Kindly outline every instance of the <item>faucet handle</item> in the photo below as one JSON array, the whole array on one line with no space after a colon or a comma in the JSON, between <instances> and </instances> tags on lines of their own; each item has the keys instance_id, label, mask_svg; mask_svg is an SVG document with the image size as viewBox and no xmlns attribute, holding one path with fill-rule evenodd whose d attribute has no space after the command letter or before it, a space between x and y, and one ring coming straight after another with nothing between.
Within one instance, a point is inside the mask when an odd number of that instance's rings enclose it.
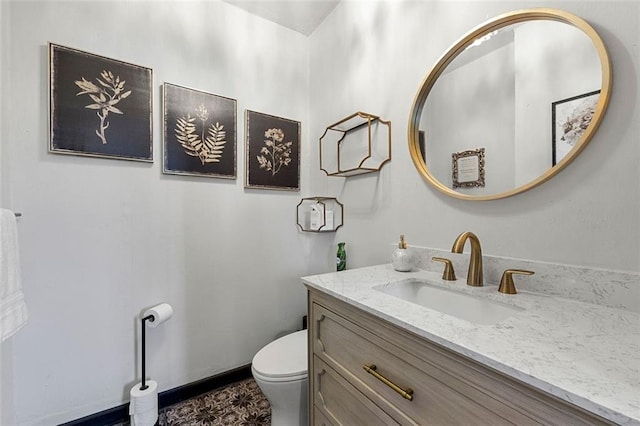
<instances>
[{"instance_id":1,"label":"faucet handle","mask_svg":"<svg viewBox=\"0 0 640 426\"><path fill-rule=\"evenodd\" d=\"M451 281L455 281L456 279L455 272L453 266L453 265L450 259L438 257L432 257L432 260L440 262L444 262L445 266L443 273L442 279Z\"/></svg>"},{"instance_id":2,"label":"faucet handle","mask_svg":"<svg viewBox=\"0 0 640 426\"><path fill-rule=\"evenodd\" d=\"M517 269L508 269L504 271L502 276L498 291L505 294L515 294L517 293L513 279L512 274L531 275L535 274L533 271Z\"/></svg>"}]
</instances>

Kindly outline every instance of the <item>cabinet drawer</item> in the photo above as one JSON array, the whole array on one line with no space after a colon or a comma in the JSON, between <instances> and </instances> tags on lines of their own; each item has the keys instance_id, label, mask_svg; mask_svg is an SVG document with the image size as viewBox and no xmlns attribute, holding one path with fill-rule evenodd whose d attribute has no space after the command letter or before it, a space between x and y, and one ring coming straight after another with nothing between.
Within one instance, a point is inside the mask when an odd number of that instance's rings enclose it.
<instances>
[{"instance_id":1,"label":"cabinet drawer","mask_svg":"<svg viewBox=\"0 0 640 426\"><path fill-rule=\"evenodd\" d=\"M341 425L350 426L398 425L395 421L365 397L354 387L322 361L315 357L314 362L314 388L315 412L321 415L314 415L314 426L337 426Z\"/></svg>"},{"instance_id":2,"label":"cabinet drawer","mask_svg":"<svg viewBox=\"0 0 640 426\"><path fill-rule=\"evenodd\" d=\"M402 424L440 424L453 425L458 424L491 425L512 424L508 420L487 409L461 392L467 390L453 378L399 348L384 341L366 330L321 306L313 304L313 349L315 354L354 384L365 394ZM379 378L366 371L364 366L375 365L375 371L400 389L395 390ZM402 389L411 394L412 400L407 399L401 395ZM529 418L518 419L518 424L532 423Z\"/></svg>"},{"instance_id":3,"label":"cabinet drawer","mask_svg":"<svg viewBox=\"0 0 640 426\"><path fill-rule=\"evenodd\" d=\"M322 413L318 408L319 407L314 406L313 409L313 415L314 413L313 420L313 425L311 426L333 426L333 425Z\"/></svg>"},{"instance_id":4,"label":"cabinet drawer","mask_svg":"<svg viewBox=\"0 0 640 426\"><path fill-rule=\"evenodd\" d=\"M562 425L612 425L609 421L528 385L401 328L345 302L323 293L309 291L309 352L315 354L310 360L320 358L400 424L441 425L471 424ZM376 371L402 388L412 388L413 401L409 401L384 383L364 370L362 366L376 364Z\"/></svg>"}]
</instances>

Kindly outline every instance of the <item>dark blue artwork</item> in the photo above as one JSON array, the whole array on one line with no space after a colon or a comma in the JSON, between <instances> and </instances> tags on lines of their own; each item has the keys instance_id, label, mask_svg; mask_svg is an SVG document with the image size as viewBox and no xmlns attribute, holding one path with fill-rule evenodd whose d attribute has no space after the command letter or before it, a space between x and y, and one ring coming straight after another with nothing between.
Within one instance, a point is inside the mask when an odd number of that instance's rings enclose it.
<instances>
[{"instance_id":1,"label":"dark blue artwork","mask_svg":"<svg viewBox=\"0 0 640 426\"><path fill-rule=\"evenodd\" d=\"M153 161L152 144L152 70L147 68L49 43L50 67L50 151L56 153L103 157L142 161Z\"/></svg>"},{"instance_id":2,"label":"dark blue artwork","mask_svg":"<svg viewBox=\"0 0 640 426\"><path fill-rule=\"evenodd\" d=\"M187 175L236 179L236 100L164 82L163 88L164 110L164 161L163 172L167 174Z\"/></svg>"},{"instance_id":3,"label":"dark blue artwork","mask_svg":"<svg viewBox=\"0 0 640 426\"><path fill-rule=\"evenodd\" d=\"M254 188L292 190L299 190L300 166L300 122L248 110L246 110L246 174L245 187Z\"/></svg>"}]
</instances>

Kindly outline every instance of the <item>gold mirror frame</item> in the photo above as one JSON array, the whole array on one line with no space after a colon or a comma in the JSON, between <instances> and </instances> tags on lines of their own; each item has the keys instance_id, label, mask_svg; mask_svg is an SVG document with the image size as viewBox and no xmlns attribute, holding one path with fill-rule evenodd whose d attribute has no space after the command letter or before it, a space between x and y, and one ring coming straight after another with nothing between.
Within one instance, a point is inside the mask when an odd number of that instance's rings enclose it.
<instances>
[{"instance_id":1,"label":"gold mirror frame","mask_svg":"<svg viewBox=\"0 0 640 426\"><path fill-rule=\"evenodd\" d=\"M483 201L501 199L521 193L533 188L549 180L567 166L585 147L597 130L602 120L609 102L612 83L610 59L604 44L597 32L584 20L570 13L555 9L542 8L519 10L502 14L488 21L473 29L456 42L438 61L424 80L413 102L408 127L408 137L410 154L414 164L424 179L443 193L458 199ZM526 184L504 192L488 195L469 195L457 192L444 185L433 176L422 157L419 141L419 124L427 98L438 77L442 74L447 66L470 44L479 37L509 25L534 20L548 20L562 22L573 26L583 31L592 41L600 59L601 65L602 82L600 96L596 106L596 111L591 123L573 149L566 154L561 160L536 179ZM425 153L428 142L425 139L424 146Z\"/></svg>"}]
</instances>

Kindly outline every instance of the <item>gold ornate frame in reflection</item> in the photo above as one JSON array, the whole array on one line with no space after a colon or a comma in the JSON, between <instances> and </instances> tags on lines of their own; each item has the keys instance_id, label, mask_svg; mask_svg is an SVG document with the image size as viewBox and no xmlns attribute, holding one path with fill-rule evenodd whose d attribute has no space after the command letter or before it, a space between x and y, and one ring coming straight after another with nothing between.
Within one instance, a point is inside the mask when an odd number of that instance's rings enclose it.
<instances>
[{"instance_id":1,"label":"gold ornate frame in reflection","mask_svg":"<svg viewBox=\"0 0 640 426\"><path fill-rule=\"evenodd\" d=\"M485 187L485 148L477 148L477 149L462 151L463 152L452 153L452 185L454 189L459 188L464 188Z\"/></svg>"}]
</instances>

